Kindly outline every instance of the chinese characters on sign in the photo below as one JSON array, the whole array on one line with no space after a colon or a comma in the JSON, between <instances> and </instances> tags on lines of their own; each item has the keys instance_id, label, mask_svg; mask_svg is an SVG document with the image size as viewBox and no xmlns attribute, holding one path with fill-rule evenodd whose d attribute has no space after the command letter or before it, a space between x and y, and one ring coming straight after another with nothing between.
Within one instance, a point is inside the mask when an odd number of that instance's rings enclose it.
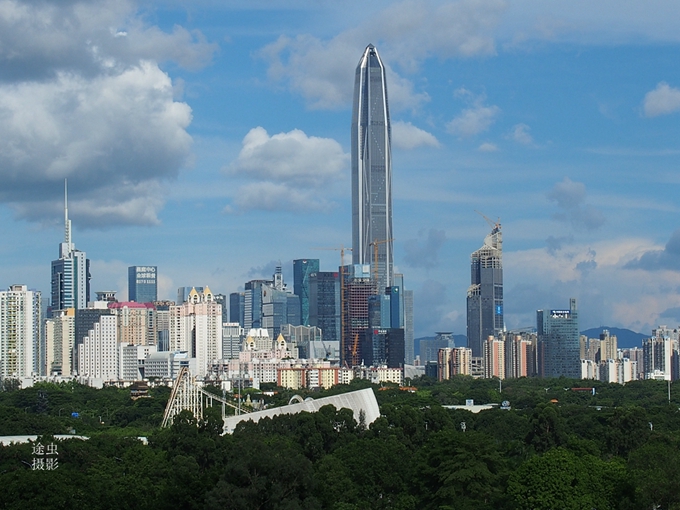
<instances>
[{"instance_id":1,"label":"chinese characters on sign","mask_svg":"<svg viewBox=\"0 0 680 510\"><path fill-rule=\"evenodd\" d=\"M58 467L58 454L57 444L51 443L46 446L40 443L33 444L32 451L33 457L31 467L32 470L56 470Z\"/></svg>"}]
</instances>

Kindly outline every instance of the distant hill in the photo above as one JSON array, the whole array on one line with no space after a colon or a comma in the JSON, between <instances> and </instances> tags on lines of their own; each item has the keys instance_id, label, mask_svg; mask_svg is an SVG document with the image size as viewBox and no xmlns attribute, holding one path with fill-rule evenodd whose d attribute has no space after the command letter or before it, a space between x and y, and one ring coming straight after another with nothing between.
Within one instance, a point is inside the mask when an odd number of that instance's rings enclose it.
<instances>
[{"instance_id":1,"label":"distant hill","mask_svg":"<svg viewBox=\"0 0 680 510\"><path fill-rule=\"evenodd\" d=\"M582 335L586 335L590 338L599 338L599 336L605 329L609 331L611 335L617 336L617 348L623 348L642 347L642 340L649 337L650 335L641 334L628 329L604 326L589 329L580 332Z\"/></svg>"}]
</instances>

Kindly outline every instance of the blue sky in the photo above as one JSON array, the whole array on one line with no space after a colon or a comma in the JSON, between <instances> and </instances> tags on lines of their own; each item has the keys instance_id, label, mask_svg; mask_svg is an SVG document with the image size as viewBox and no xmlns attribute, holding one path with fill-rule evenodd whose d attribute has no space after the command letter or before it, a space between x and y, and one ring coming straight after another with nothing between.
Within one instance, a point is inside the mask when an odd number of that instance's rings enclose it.
<instances>
[{"instance_id":1,"label":"blue sky","mask_svg":"<svg viewBox=\"0 0 680 510\"><path fill-rule=\"evenodd\" d=\"M680 156L680 3L668 1L504 1L498 0L373 2L287 1L25 1L0 1L0 218L5 242L0 245L0 287L20 282L48 293L50 263L62 238L63 178L68 178L74 242L92 259L92 290L115 290L125 298L127 265L158 265L161 298L174 298L178 286L209 285L214 292L233 293L251 278L269 277L279 259L290 283L293 258L320 258L322 270L336 269L340 253L323 249L351 244L349 137L354 69L366 44L375 43L387 67L392 121L395 264L415 294L415 326L418 337L446 329L465 334L465 297L469 279L469 254L480 247L489 226L476 210L502 222L504 235L505 308L507 328L534 326L536 308L563 308L571 297L578 297L582 329L607 324L649 333L656 324L680 324L680 208L677 204Z\"/></svg>"}]
</instances>

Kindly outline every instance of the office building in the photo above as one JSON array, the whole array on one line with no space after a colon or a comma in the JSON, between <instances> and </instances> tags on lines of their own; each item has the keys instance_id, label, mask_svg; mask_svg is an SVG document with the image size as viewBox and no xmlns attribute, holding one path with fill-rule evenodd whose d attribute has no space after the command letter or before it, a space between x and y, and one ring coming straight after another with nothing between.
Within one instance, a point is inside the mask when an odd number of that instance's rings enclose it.
<instances>
[{"instance_id":1,"label":"office building","mask_svg":"<svg viewBox=\"0 0 680 510\"><path fill-rule=\"evenodd\" d=\"M222 324L222 359L238 359L241 348L242 341L244 337L244 333L243 329L238 322L233 322L231 323L227 322Z\"/></svg>"},{"instance_id":2,"label":"office building","mask_svg":"<svg viewBox=\"0 0 680 510\"><path fill-rule=\"evenodd\" d=\"M300 301L300 325L310 326L310 276L319 272L319 259L298 259L293 261L294 279L294 294L298 296Z\"/></svg>"},{"instance_id":3,"label":"office building","mask_svg":"<svg viewBox=\"0 0 680 510\"><path fill-rule=\"evenodd\" d=\"M472 351L474 357L483 357L483 344L489 336L499 336L503 329L503 282L502 259L502 235L500 223L495 223L490 233L486 236L482 247L471 254L471 284L467 292L467 334L468 346Z\"/></svg>"},{"instance_id":4,"label":"office building","mask_svg":"<svg viewBox=\"0 0 680 510\"><path fill-rule=\"evenodd\" d=\"M70 308L85 309L89 301L90 289L90 262L85 252L76 249L71 237L71 222L68 217L68 202L67 189L65 184L65 206L64 210L65 228L65 235L64 242L60 243L59 258L51 262L51 295L50 310L64 310Z\"/></svg>"},{"instance_id":5,"label":"office building","mask_svg":"<svg viewBox=\"0 0 680 510\"><path fill-rule=\"evenodd\" d=\"M356 69L351 130L352 204L353 265L371 265L374 276L376 276L378 293L382 294L385 288L392 285L393 264L391 134L385 68L375 47L368 44Z\"/></svg>"},{"instance_id":6,"label":"office building","mask_svg":"<svg viewBox=\"0 0 680 510\"><path fill-rule=\"evenodd\" d=\"M151 303L157 301L157 266L130 266L128 269L128 300L140 303Z\"/></svg>"},{"instance_id":7,"label":"office building","mask_svg":"<svg viewBox=\"0 0 680 510\"><path fill-rule=\"evenodd\" d=\"M414 363L415 357L414 329L413 312L413 290L403 290L402 295L404 306L404 331L405 353L405 363L410 365Z\"/></svg>"},{"instance_id":8,"label":"office building","mask_svg":"<svg viewBox=\"0 0 680 510\"><path fill-rule=\"evenodd\" d=\"M34 375L45 375L45 357L41 350L41 311L42 305L40 292L30 290L24 285L11 285L7 291L0 291L0 378L7 378L18 379L30 377Z\"/></svg>"},{"instance_id":9,"label":"office building","mask_svg":"<svg viewBox=\"0 0 680 510\"><path fill-rule=\"evenodd\" d=\"M332 342L340 342L341 334L341 294L339 272L319 272L311 273L309 279L310 312L309 320L310 326L315 326L322 330L324 340Z\"/></svg>"},{"instance_id":10,"label":"office building","mask_svg":"<svg viewBox=\"0 0 680 510\"><path fill-rule=\"evenodd\" d=\"M229 295L229 315L231 323L238 323L242 327L244 327L245 315L244 317L245 309L245 292L236 292Z\"/></svg>"},{"instance_id":11,"label":"office building","mask_svg":"<svg viewBox=\"0 0 680 510\"><path fill-rule=\"evenodd\" d=\"M576 303L576 299L571 298L569 309L560 309L547 311L537 310L538 358L539 375L543 377L568 377L577 379L581 377L580 348L580 338L578 326L578 315Z\"/></svg>"}]
</instances>

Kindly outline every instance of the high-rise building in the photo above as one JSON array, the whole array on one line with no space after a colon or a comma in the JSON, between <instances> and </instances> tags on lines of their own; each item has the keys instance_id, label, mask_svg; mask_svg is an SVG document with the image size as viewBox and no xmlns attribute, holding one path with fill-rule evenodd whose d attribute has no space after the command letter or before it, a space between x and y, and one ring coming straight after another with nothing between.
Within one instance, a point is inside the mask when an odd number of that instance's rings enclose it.
<instances>
[{"instance_id":1,"label":"high-rise building","mask_svg":"<svg viewBox=\"0 0 680 510\"><path fill-rule=\"evenodd\" d=\"M294 277L294 294L299 296L300 304L300 324L306 326L310 325L309 319L310 311L310 275L319 272L319 259L297 259L293 261Z\"/></svg>"},{"instance_id":2,"label":"high-rise building","mask_svg":"<svg viewBox=\"0 0 680 510\"><path fill-rule=\"evenodd\" d=\"M558 377L562 376L577 379L581 377L580 349L580 338L578 324L578 314L575 298L570 298L570 309L553 310L547 311L537 310L538 358L539 375L543 377Z\"/></svg>"},{"instance_id":3,"label":"high-rise building","mask_svg":"<svg viewBox=\"0 0 680 510\"><path fill-rule=\"evenodd\" d=\"M117 380L119 375L119 349L117 339L117 318L112 315L101 315L78 347L78 376L88 380L89 385L98 385L104 382Z\"/></svg>"},{"instance_id":4,"label":"high-rise building","mask_svg":"<svg viewBox=\"0 0 680 510\"><path fill-rule=\"evenodd\" d=\"M125 345L156 345L157 339L156 312L153 303L147 302L143 303L131 302L117 302L115 303L109 303L108 307L118 319L117 329L118 333L118 342Z\"/></svg>"},{"instance_id":5,"label":"high-rise building","mask_svg":"<svg viewBox=\"0 0 680 510\"><path fill-rule=\"evenodd\" d=\"M41 348L41 293L37 291L31 291L24 285L11 285L7 291L0 291L0 378L12 378L16 379L46 374L44 366L46 361Z\"/></svg>"},{"instance_id":6,"label":"high-rise building","mask_svg":"<svg viewBox=\"0 0 680 510\"><path fill-rule=\"evenodd\" d=\"M201 378L205 377L214 361L222 359L222 336L223 330L221 305L215 302L214 296L207 286L200 294L195 288L189 293L187 301L180 305L170 306L170 319L169 342L171 351L188 351L191 357L196 359L197 370L195 376Z\"/></svg>"},{"instance_id":7,"label":"high-rise building","mask_svg":"<svg viewBox=\"0 0 680 510\"><path fill-rule=\"evenodd\" d=\"M660 326L653 330L651 338L644 339L642 343L643 357L643 369L644 379L668 380L672 380L672 365L674 336L672 331L670 331L664 326Z\"/></svg>"},{"instance_id":8,"label":"high-rise building","mask_svg":"<svg viewBox=\"0 0 680 510\"><path fill-rule=\"evenodd\" d=\"M376 294L376 281L371 277L370 266L366 265L352 265L344 273L343 291L344 297L342 322L344 326L341 339L341 362L346 363L350 366L360 365L363 359L362 347L364 343L363 339L369 326L369 316L368 303L369 297Z\"/></svg>"},{"instance_id":9,"label":"high-rise building","mask_svg":"<svg viewBox=\"0 0 680 510\"><path fill-rule=\"evenodd\" d=\"M339 342L341 337L341 297L339 272L319 272L310 274L309 284L310 286L310 301L309 318L310 326L317 326L323 333L324 340L332 342Z\"/></svg>"},{"instance_id":10,"label":"high-rise building","mask_svg":"<svg viewBox=\"0 0 680 510\"><path fill-rule=\"evenodd\" d=\"M484 378L492 378L505 379L505 348L503 340L490 336L484 343L483 355L484 363Z\"/></svg>"},{"instance_id":11,"label":"high-rise building","mask_svg":"<svg viewBox=\"0 0 680 510\"><path fill-rule=\"evenodd\" d=\"M353 257L353 264L372 265L372 274L377 276L378 293L382 294L385 288L392 285L393 255L391 168L391 133L385 68L375 47L369 43L362 56L356 70L351 131Z\"/></svg>"},{"instance_id":12,"label":"high-rise building","mask_svg":"<svg viewBox=\"0 0 680 510\"><path fill-rule=\"evenodd\" d=\"M230 294L229 299L229 315L231 323L238 323L242 328L244 324L245 298L245 292L236 292Z\"/></svg>"},{"instance_id":13,"label":"high-rise building","mask_svg":"<svg viewBox=\"0 0 680 510\"><path fill-rule=\"evenodd\" d=\"M68 217L67 187L65 181L65 206L64 210L65 228L65 235L64 242L60 243L59 258L51 262L51 301L50 306L51 310L64 310L70 308L82 309L86 307L89 300L90 290L90 274L89 270L90 262L85 252L76 249L71 237L71 222Z\"/></svg>"},{"instance_id":14,"label":"high-rise building","mask_svg":"<svg viewBox=\"0 0 680 510\"><path fill-rule=\"evenodd\" d=\"M69 309L58 312L50 318L45 321L46 367L46 375L59 375L67 377L72 376L77 368L74 364L75 332L75 309Z\"/></svg>"},{"instance_id":15,"label":"high-rise building","mask_svg":"<svg viewBox=\"0 0 680 510\"><path fill-rule=\"evenodd\" d=\"M481 248L471 254L471 284L467 292L467 335L468 347L471 348L473 357L483 357L483 343L491 336L499 336L503 329L504 324L503 313L503 282L502 259L502 235L500 223L495 223L490 233L485 237L484 244Z\"/></svg>"},{"instance_id":16,"label":"high-rise building","mask_svg":"<svg viewBox=\"0 0 680 510\"><path fill-rule=\"evenodd\" d=\"M178 288L177 298L176 305L180 305L184 303L189 299L189 295L193 289L200 294L204 292L204 288L199 286L191 287L184 286Z\"/></svg>"},{"instance_id":17,"label":"high-rise building","mask_svg":"<svg viewBox=\"0 0 680 510\"><path fill-rule=\"evenodd\" d=\"M133 301L139 303L151 303L157 300L157 266L130 266L128 269L128 297L129 301Z\"/></svg>"},{"instance_id":18,"label":"high-rise building","mask_svg":"<svg viewBox=\"0 0 680 510\"><path fill-rule=\"evenodd\" d=\"M404 304L404 325L405 359L405 364L413 364L415 359L414 327L413 316L413 290L404 290L402 293L402 297Z\"/></svg>"}]
</instances>

